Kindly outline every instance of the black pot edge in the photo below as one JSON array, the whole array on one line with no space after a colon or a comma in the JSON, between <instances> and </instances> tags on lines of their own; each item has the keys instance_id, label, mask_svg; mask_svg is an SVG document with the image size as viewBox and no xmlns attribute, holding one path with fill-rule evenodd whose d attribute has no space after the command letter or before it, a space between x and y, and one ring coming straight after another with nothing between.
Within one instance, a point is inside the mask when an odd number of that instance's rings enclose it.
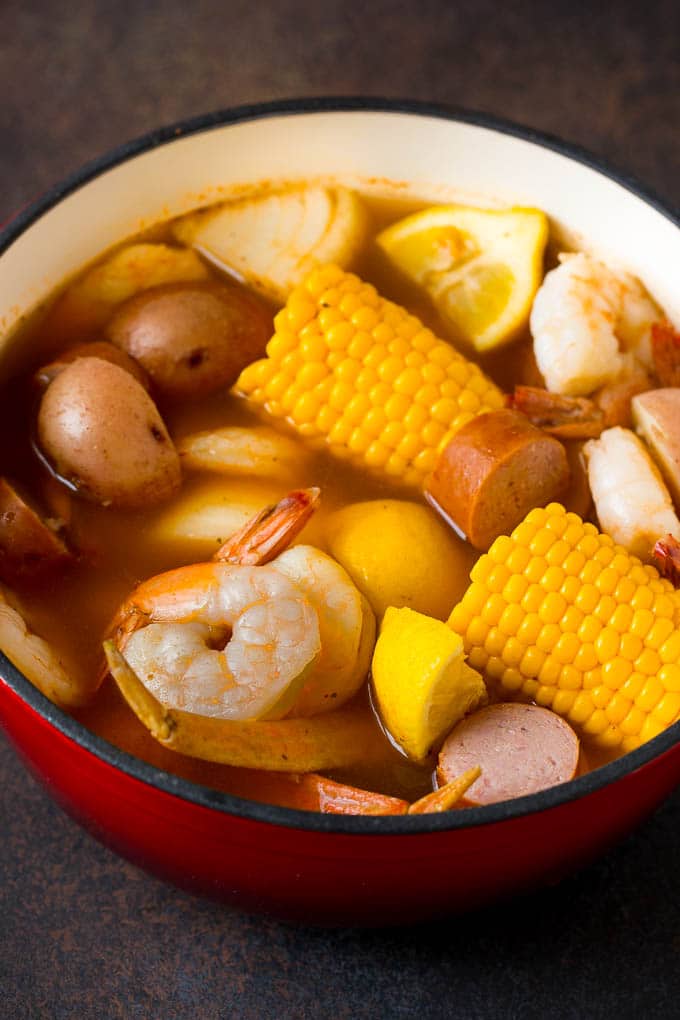
<instances>
[{"instance_id":1,"label":"black pot edge","mask_svg":"<svg viewBox=\"0 0 680 1020\"><path fill-rule=\"evenodd\" d=\"M535 794L479 808L419 816L341 816L302 811L243 799L189 782L141 761L92 733L42 695L0 651L2 678L17 695L66 737L115 768L148 785L198 805L255 822L334 835L390 836L445 832L508 821L553 808L591 794L622 779L674 747L680 738L680 721L638 749L577 779ZM0 232L0 256L37 219L83 185L134 156L189 135L239 122L289 115L342 112L392 113L425 116L465 123L522 139L588 166L628 190L680 227L680 213L626 173L613 168L585 149L548 134L484 113L439 104L379 97L350 96L283 100L220 110L163 127L124 144L89 162L16 215Z\"/></svg>"}]
</instances>

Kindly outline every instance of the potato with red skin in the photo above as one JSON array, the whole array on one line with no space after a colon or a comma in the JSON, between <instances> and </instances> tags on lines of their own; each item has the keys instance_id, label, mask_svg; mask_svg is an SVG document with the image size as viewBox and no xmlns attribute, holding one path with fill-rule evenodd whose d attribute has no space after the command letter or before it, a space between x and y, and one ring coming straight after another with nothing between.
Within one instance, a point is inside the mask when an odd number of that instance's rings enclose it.
<instances>
[{"instance_id":1,"label":"potato with red skin","mask_svg":"<svg viewBox=\"0 0 680 1020\"><path fill-rule=\"evenodd\" d=\"M238 286L211 282L188 284L169 284L141 293L124 304L107 327L108 338L143 366L160 396L173 399L202 396L223 387L228 388L235 382L243 368L263 355L273 331L272 316L258 300Z\"/></svg>"},{"instance_id":2,"label":"potato with red skin","mask_svg":"<svg viewBox=\"0 0 680 1020\"><path fill-rule=\"evenodd\" d=\"M41 517L5 478L0 478L0 580L13 586L37 578L62 567L72 560L72 555L56 531L45 523Z\"/></svg>"},{"instance_id":3,"label":"potato with red skin","mask_svg":"<svg viewBox=\"0 0 680 1020\"><path fill-rule=\"evenodd\" d=\"M115 364L127 371L148 391L149 387L148 377L140 364L131 357L122 349L107 341L92 341L92 342L80 344L63 352L53 361L43 366L35 373L34 382L41 389L45 389L67 365L81 357L95 357Z\"/></svg>"},{"instance_id":4,"label":"potato with red skin","mask_svg":"<svg viewBox=\"0 0 680 1020\"><path fill-rule=\"evenodd\" d=\"M568 486L570 475L566 452L559 441L532 425L524 415L510 408L477 415L458 431L443 450L425 487L425 496L467 539L474 547L485 551L499 535L510 533L533 507L545 505L560 496Z\"/></svg>"},{"instance_id":5,"label":"potato with red skin","mask_svg":"<svg viewBox=\"0 0 680 1020\"><path fill-rule=\"evenodd\" d=\"M446 739L439 755L437 778L445 784L476 764L481 768L481 775L464 794L464 802L468 807L490 804L530 794L570 780L576 773L579 761L579 740L572 728L554 712L536 705L520 703L497 703L478 710L457 724Z\"/></svg>"},{"instance_id":6,"label":"potato with red skin","mask_svg":"<svg viewBox=\"0 0 680 1020\"><path fill-rule=\"evenodd\" d=\"M66 366L48 387L42 398L38 415L38 440L40 448L57 474L81 495L100 504L130 509L159 503L175 494L182 482L178 455L156 406L138 382L123 368L101 359L82 357Z\"/></svg>"}]
</instances>

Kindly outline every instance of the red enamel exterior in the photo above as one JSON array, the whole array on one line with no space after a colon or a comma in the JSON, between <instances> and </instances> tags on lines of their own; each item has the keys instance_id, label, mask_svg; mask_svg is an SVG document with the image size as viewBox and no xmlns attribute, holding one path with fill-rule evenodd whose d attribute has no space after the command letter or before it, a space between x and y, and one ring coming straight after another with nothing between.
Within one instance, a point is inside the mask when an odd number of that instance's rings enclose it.
<instances>
[{"instance_id":1,"label":"red enamel exterior","mask_svg":"<svg viewBox=\"0 0 680 1020\"><path fill-rule=\"evenodd\" d=\"M595 857L645 817L680 781L680 748L675 747L620 780L558 806L498 822L440 832L372 835L320 832L255 821L199 805L159 789L112 766L60 732L24 702L6 683L0 683L0 713L5 729L29 766L66 810L100 840L139 865L190 890L215 897L245 909L312 923L377 925L419 920L477 906L539 884L552 882Z\"/></svg>"}]
</instances>

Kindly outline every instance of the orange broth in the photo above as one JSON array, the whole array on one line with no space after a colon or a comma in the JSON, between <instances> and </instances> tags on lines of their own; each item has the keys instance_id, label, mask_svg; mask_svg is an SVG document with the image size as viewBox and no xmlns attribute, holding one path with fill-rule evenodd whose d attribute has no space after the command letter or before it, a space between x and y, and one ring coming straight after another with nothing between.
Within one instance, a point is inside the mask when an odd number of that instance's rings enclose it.
<instances>
[{"instance_id":1,"label":"orange broth","mask_svg":"<svg viewBox=\"0 0 680 1020\"><path fill-rule=\"evenodd\" d=\"M30 438L36 398L30 384L31 373L56 352L52 312L57 295L23 328L19 341L39 353L22 379L12 381L0 394L0 430L9 440L0 449L0 473L15 479L53 514L65 520L70 544L83 555L66 571L22 597L30 627L54 645L77 675L94 675L102 668L101 642L116 609L140 580L170 568L210 557L209 549L197 557L195 544L160 541L155 529L160 516L168 513L168 504L148 510L125 512L104 508L80 499L53 478L36 456ZM181 756L157 743L130 710L109 677L88 706L73 713L84 725L122 749L154 765L192 781L247 798L299 806L292 777L209 763ZM297 541L313 541L328 511L359 501L386 497L424 501L420 493L386 481L321 452L310 453L291 429L288 433L306 453L294 481L295 487L321 486L322 507ZM367 684L355 700L357 713L370 715L375 748L369 764L332 772L331 778L412 801L431 790L433 766L413 765L386 737L373 711ZM158 406L173 438L226 425L261 425L264 420L273 428L286 428L254 410L233 393L219 392L206 399ZM387 297L405 306L443 338L447 330L423 294L394 271L372 242L352 267ZM531 361L528 337L515 344L512 358L506 351L482 362L483 369L505 389L520 381L530 381ZM373 221L373 233L423 204L364 197ZM73 320L66 329L60 321L58 349L101 336L84 335L83 324ZM451 541L458 549L461 567L461 595L467 585L467 576L477 554L451 531ZM218 476L195 473L184 475L181 499ZM583 481L578 470L568 502L583 514ZM169 225L127 241L173 241ZM510 367L520 365L520 377L509 378ZM577 448L571 450L573 465L577 465ZM281 497L286 492L285 483L279 483ZM209 266L216 279L220 272Z\"/></svg>"}]
</instances>

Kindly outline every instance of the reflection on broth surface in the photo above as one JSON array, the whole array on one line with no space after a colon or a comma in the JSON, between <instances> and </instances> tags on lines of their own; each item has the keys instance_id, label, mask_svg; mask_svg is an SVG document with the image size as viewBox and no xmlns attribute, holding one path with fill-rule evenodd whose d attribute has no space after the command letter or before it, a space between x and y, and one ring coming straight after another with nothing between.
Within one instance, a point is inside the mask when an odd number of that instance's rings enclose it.
<instances>
[{"instance_id":1,"label":"reflection on broth surface","mask_svg":"<svg viewBox=\"0 0 680 1020\"><path fill-rule=\"evenodd\" d=\"M587 745L578 762L580 772L636 745L676 719L675 596L670 584L635 562L590 524L576 534L576 518L551 509L520 524L527 511L555 501L595 522L582 441L609 427L630 426L631 398L660 382L641 319L662 317L638 283L637 334L618 338L617 367L610 380L604 361L597 386L620 388L608 404L589 387L539 396L547 421L531 418L528 393L516 391L512 411L503 407L514 386L543 387L527 323L531 302L543 275L544 219L534 210L488 213L456 207L438 219L421 203L352 197L318 188L269 199L266 214L246 202L232 231L264 229L264 240L247 233L246 289L216 267L223 255L222 211L195 214L130 241L67 285L24 329L22 341L33 353L25 374L2 391L0 473L16 482L20 496L44 508L47 526L66 535L74 561L15 583L1 573L31 630L46 640L83 687L94 692L104 664L101 641L112 631L122 653L153 627L198 626L207 657L225 667L241 624L177 609L186 571L162 582L175 612L141 603L144 579L216 558L214 576L227 577L220 547L254 515L294 490L322 489L320 507L294 540L337 557L364 623L321 623L321 644L285 696L251 722L289 741L287 721L309 716L312 738L318 711L305 711L315 684L342 690L328 671L356 668L347 718L362 742L361 753L322 770L339 783L401 800L392 804L298 775L230 764L219 724L205 739L221 747L210 762L165 746L144 715L136 718L110 674L75 718L125 751L192 781L252 799L320 810L398 812L432 791L438 749L455 761L456 725L488 702L535 701L564 717ZM130 455L136 411L152 442L178 449L182 488L172 496L145 479L127 503L86 474L83 449L110 482L113 460ZM73 420L90 398L77 396L78 413L61 393L87 361L67 358L69 349L96 341L99 373L119 395L122 378L132 400L94 444L91 433L72 441ZM162 695L148 713L182 733L184 700L171 704ZM622 609L636 599L653 622L654 641ZM311 597L313 569L305 566L291 581L300 601ZM355 275L313 269L317 252L346 263ZM155 401L170 439L145 415L144 385ZM483 536L475 549L455 532L474 518ZM368 688L374 617L387 607ZM446 593L440 621L428 616L431 586ZM478 762L483 777L503 768L503 751ZM187 313L172 302L197 293L205 306ZM120 359L120 346L144 367L135 380ZM502 710L494 715L511 742L517 735ZM248 649L266 639L251 621ZM535 777L519 778L518 792L531 792ZM571 779L574 764L552 777L550 783ZM588 559L617 574L588 573ZM220 353L223 335L232 346L226 362ZM501 501L511 524L499 525ZM227 685L241 682L231 664ZM484 551L470 589L469 572ZM116 343L111 356L100 341ZM47 392L55 407L46 417Z\"/></svg>"}]
</instances>

